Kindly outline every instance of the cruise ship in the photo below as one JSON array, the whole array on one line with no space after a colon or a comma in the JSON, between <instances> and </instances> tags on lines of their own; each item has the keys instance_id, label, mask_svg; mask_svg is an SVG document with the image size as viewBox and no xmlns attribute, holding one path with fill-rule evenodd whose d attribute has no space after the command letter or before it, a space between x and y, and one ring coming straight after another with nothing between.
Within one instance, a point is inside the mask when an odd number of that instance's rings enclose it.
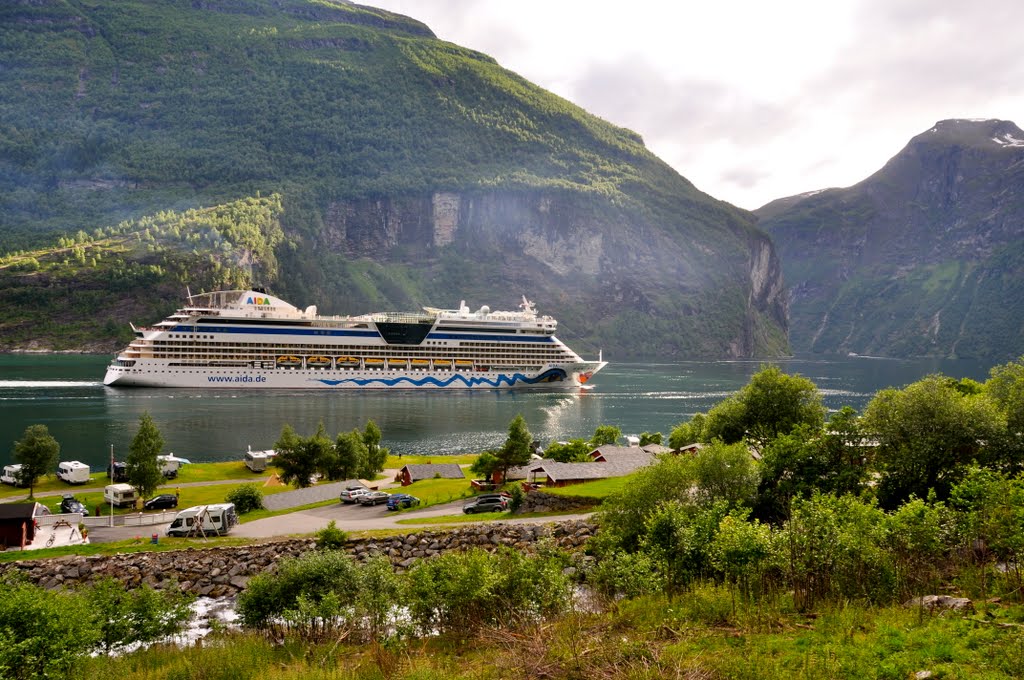
<instances>
[{"instance_id":1,"label":"cruise ship","mask_svg":"<svg viewBox=\"0 0 1024 680\"><path fill-rule=\"evenodd\" d=\"M103 384L111 386L206 388L341 389L570 389L583 387L607 362L584 360L555 336L556 319L539 315L525 296L518 311L491 311L486 305L473 312L462 302L456 311L425 307L421 312L368 314L359 316L321 316L314 305L302 310L259 289L189 294L186 305L151 328L133 328L136 338L109 364Z\"/></svg>"}]
</instances>

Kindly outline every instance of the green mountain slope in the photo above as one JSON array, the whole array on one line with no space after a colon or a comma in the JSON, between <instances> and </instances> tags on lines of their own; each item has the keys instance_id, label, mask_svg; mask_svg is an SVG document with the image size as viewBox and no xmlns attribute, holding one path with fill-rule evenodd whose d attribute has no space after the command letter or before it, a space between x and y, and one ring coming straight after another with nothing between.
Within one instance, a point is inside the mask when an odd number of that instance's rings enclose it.
<instances>
[{"instance_id":1,"label":"green mountain slope","mask_svg":"<svg viewBox=\"0 0 1024 680\"><path fill-rule=\"evenodd\" d=\"M223 205L260 194L281 196L283 240L277 251L280 273L259 281L292 302L340 313L458 303L514 305L523 292L563 322L563 336L617 356L741 356L785 352L785 308L775 251L749 214L704 195L645 149L637 134L608 124L505 70L485 55L437 40L422 23L376 9L327 0L231 0L220 2L113 0L43 0L0 5L0 238L8 251L53 245L56 238L165 212Z\"/></svg>"},{"instance_id":2,"label":"green mountain slope","mask_svg":"<svg viewBox=\"0 0 1024 680\"><path fill-rule=\"evenodd\" d=\"M776 201L758 210L761 226L773 236L784 264L785 279L790 288L791 342L798 351L865 354L900 357L927 356L1007 360L1024 353L1024 133L1010 121L947 120L916 137L880 171L855 186Z\"/></svg>"}]
</instances>

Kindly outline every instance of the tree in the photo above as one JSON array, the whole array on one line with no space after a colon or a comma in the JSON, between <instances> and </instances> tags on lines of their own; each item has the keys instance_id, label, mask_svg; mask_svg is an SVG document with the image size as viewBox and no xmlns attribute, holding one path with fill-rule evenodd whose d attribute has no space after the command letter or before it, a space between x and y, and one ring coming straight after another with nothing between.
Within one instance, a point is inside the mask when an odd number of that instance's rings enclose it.
<instances>
[{"instance_id":1,"label":"tree","mask_svg":"<svg viewBox=\"0 0 1024 680\"><path fill-rule=\"evenodd\" d=\"M607 425L601 425L596 428L593 436L590 441L591 448L595 448L605 445L614 445L622 435L621 429L615 426Z\"/></svg>"},{"instance_id":2,"label":"tree","mask_svg":"<svg viewBox=\"0 0 1024 680\"><path fill-rule=\"evenodd\" d=\"M138 492L141 497L145 498L150 496L164 480L163 476L157 457L163 448L165 441L148 412L144 412L140 418L139 428L129 447L129 451L126 461L126 470L128 481Z\"/></svg>"},{"instance_id":3,"label":"tree","mask_svg":"<svg viewBox=\"0 0 1024 680\"><path fill-rule=\"evenodd\" d=\"M60 444L49 434L47 426L40 424L28 426L24 432L22 438L14 443L13 456L22 466L18 478L19 483L29 487L29 499L33 499L33 488L39 478L55 467L60 450Z\"/></svg>"},{"instance_id":4,"label":"tree","mask_svg":"<svg viewBox=\"0 0 1024 680\"><path fill-rule=\"evenodd\" d=\"M588 443L582 439L578 438L565 443L553 442L546 448L544 453L545 457L560 462L585 462L590 460L588 454L592 449Z\"/></svg>"},{"instance_id":5,"label":"tree","mask_svg":"<svg viewBox=\"0 0 1024 680\"><path fill-rule=\"evenodd\" d=\"M362 441L366 448L366 462L365 466L367 474L363 478L371 479L384 469L389 453L388 449L380 446L382 435L381 431L373 420L368 420L362 437Z\"/></svg>"},{"instance_id":6,"label":"tree","mask_svg":"<svg viewBox=\"0 0 1024 680\"><path fill-rule=\"evenodd\" d=\"M305 440L297 435L289 424L284 424L282 432L274 447L278 454L275 459L274 463L280 470L279 476L284 483L288 484L295 483L298 487L303 488L310 486L312 476L318 471L321 461L316 458L317 449L307 446Z\"/></svg>"},{"instance_id":7,"label":"tree","mask_svg":"<svg viewBox=\"0 0 1024 680\"><path fill-rule=\"evenodd\" d=\"M724 502L729 510L738 507L750 507L755 499L759 480L759 471L745 443L728 445L716 441L701 449L693 459L693 466L696 490L700 504L706 506L718 501Z\"/></svg>"},{"instance_id":8,"label":"tree","mask_svg":"<svg viewBox=\"0 0 1024 680\"><path fill-rule=\"evenodd\" d=\"M707 417L704 413L697 413L688 422L677 425L670 434L669 441L670 448L677 450L691 444L705 441L704 433Z\"/></svg>"},{"instance_id":9,"label":"tree","mask_svg":"<svg viewBox=\"0 0 1024 680\"><path fill-rule=\"evenodd\" d=\"M714 409L709 413L709 431L704 435L710 438L720 437L725 443L732 443L743 437L760 452L773 440L780 435L792 432L798 425L805 425L813 429L821 429L826 411L817 388L813 382L799 375L787 375L774 365L762 368L735 397L736 403L729 405L717 424ZM714 431L721 427L720 434Z\"/></svg>"},{"instance_id":10,"label":"tree","mask_svg":"<svg viewBox=\"0 0 1024 680\"><path fill-rule=\"evenodd\" d=\"M357 429L350 432L339 434L335 440L334 449L334 458L337 468L328 475L330 479L349 479L360 477L372 479L372 476L363 476L368 470L368 450L363 437Z\"/></svg>"},{"instance_id":11,"label":"tree","mask_svg":"<svg viewBox=\"0 0 1024 680\"><path fill-rule=\"evenodd\" d=\"M997 440L1006 428L1005 417L986 394L964 394L942 376L931 375L900 390L888 389L878 392L864 411L863 430L878 440L877 457L882 474L878 487L879 498L884 507L895 508L912 495L926 499L933 488L940 500L948 498L951 487L962 477L968 465L984 455L984 443Z\"/></svg>"},{"instance_id":12,"label":"tree","mask_svg":"<svg viewBox=\"0 0 1024 680\"><path fill-rule=\"evenodd\" d=\"M863 443L856 412L851 407L845 407L831 417L825 433L801 425L789 433L778 437L768 445L763 454L760 486L755 514L764 521L773 522L786 518L793 498L809 498L813 492L844 494L859 494L865 486L871 469L868 463L872 453Z\"/></svg>"},{"instance_id":13,"label":"tree","mask_svg":"<svg viewBox=\"0 0 1024 680\"><path fill-rule=\"evenodd\" d=\"M662 433L658 432L653 433L647 432L642 432L639 441L639 446L642 447L652 444L662 444Z\"/></svg>"},{"instance_id":14,"label":"tree","mask_svg":"<svg viewBox=\"0 0 1024 680\"><path fill-rule=\"evenodd\" d=\"M470 471L480 479L488 480L488 482L492 481L494 473L499 467L500 463L496 451L491 450L482 452L470 466Z\"/></svg>"},{"instance_id":15,"label":"tree","mask_svg":"<svg viewBox=\"0 0 1024 680\"><path fill-rule=\"evenodd\" d=\"M503 480L509 468L526 465L530 460L532 453L532 437L528 429L524 418L520 413L511 421L508 431L508 436L502 448L495 452L498 462L495 468Z\"/></svg>"}]
</instances>

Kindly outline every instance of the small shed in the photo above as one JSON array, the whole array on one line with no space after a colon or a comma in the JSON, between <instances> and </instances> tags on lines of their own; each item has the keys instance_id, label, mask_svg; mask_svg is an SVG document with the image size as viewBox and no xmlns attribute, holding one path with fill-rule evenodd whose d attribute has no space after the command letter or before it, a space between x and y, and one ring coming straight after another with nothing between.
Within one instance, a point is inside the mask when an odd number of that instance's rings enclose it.
<instances>
[{"instance_id":1,"label":"small shed","mask_svg":"<svg viewBox=\"0 0 1024 680\"><path fill-rule=\"evenodd\" d=\"M604 445L593 450L589 453L590 459L596 462L614 462L631 463L639 467L650 464L654 462L655 454L649 452L642 448L636 447L625 447L610 445Z\"/></svg>"},{"instance_id":2,"label":"small shed","mask_svg":"<svg viewBox=\"0 0 1024 680\"><path fill-rule=\"evenodd\" d=\"M596 461L577 463L546 463L534 465L530 470L530 482L543 479L545 485L555 487L595 480L626 476L638 469L650 464L653 460L653 456L634 456L630 459L622 457L618 460L603 462Z\"/></svg>"},{"instance_id":3,"label":"small shed","mask_svg":"<svg viewBox=\"0 0 1024 680\"><path fill-rule=\"evenodd\" d=\"M465 475L461 467L453 462L444 464L412 464L404 466L398 473L397 479L404 487L417 481L436 478L453 479L465 479Z\"/></svg>"},{"instance_id":4,"label":"small shed","mask_svg":"<svg viewBox=\"0 0 1024 680\"><path fill-rule=\"evenodd\" d=\"M44 514L45 508L39 504L34 503L10 503L0 504L0 545L7 547L16 547L21 548L32 542L35 536L36 530L35 516Z\"/></svg>"}]
</instances>

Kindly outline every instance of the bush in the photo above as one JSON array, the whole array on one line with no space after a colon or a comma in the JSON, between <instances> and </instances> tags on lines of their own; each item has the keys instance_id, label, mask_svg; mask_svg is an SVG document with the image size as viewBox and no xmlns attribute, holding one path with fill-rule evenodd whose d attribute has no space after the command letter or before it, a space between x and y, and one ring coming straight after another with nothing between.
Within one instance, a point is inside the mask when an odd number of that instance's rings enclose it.
<instances>
[{"instance_id":1,"label":"bush","mask_svg":"<svg viewBox=\"0 0 1024 680\"><path fill-rule=\"evenodd\" d=\"M569 581L557 558L529 557L505 547L493 554L477 548L461 553L446 553L435 558L417 563L409 573L409 588L407 603L412 620L423 632L436 631L465 635L481 626L506 624L522 618L534 619L564 611L569 601Z\"/></svg>"},{"instance_id":2,"label":"bush","mask_svg":"<svg viewBox=\"0 0 1024 680\"><path fill-rule=\"evenodd\" d=\"M332 551L317 551L302 557L282 560L276 572L264 572L253 577L238 598L238 611L244 626L268 630L287 618L294 624L313 621L317 616L329 615L331 626L340 625L341 612L350 610L357 594L358 576L353 560L344 554Z\"/></svg>"},{"instance_id":3,"label":"bush","mask_svg":"<svg viewBox=\"0 0 1024 680\"><path fill-rule=\"evenodd\" d=\"M70 677L72 669L86 657L98 640L98 632L90 624L90 613L85 599L73 593L48 591L28 583L20 578L5 577L0 580L3 596L0 600L0 678Z\"/></svg>"},{"instance_id":4,"label":"bush","mask_svg":"<svg viewBox=\"0 0 1024 680\"><path fill-rule=\"evenodd\" d=\"M525 494L520 484L514 484L510 491L511 498L509 504L509 508L512 513L517 512L521 507L525 499Z\"/></svg>"},{"instance_id":5,"label":"bush","mask_svg":"<svg viewBox=\"0 0 1024 680\"><path fill-rule=\"evenodd\" d=\"M234 504L238 513L242 514L263 508L263 495L262 491L256 483L248 483L237 487L227 494L226 501Z\"/></svg>"},{"instance_id":6,"label":"bush","mask_svg":"<svg viewBox=\"0 0 1024 680\"><path fill-rule=\"evenodd\" d=\"M348 537L347 532L338 528L335 521L331 520L327 526L316 533L316 544L318 549L323 550L339 550L345 547Z\"/></svg>"}]
</instances>

